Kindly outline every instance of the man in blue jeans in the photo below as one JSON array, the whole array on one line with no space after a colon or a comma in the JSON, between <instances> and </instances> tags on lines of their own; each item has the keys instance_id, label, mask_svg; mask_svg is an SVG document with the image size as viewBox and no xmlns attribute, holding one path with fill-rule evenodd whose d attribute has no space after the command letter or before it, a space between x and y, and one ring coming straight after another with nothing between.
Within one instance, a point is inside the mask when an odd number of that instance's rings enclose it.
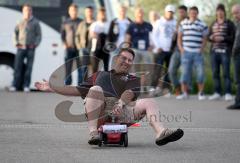
<instances>
[{"instance_id":1,"label":"man in blue jeans","mask_svg":"<svg viewBox=\"0 0 240 163\"><path fill-rule=\"evenodd\" d=\"M92 6L87 6L85 9L85 18L78 26L77 31L76 29L75 40L76 46L79 51L79 55L81 56L81 62L84 66L82 69L82 75L84 75L84 79L88 79L86 78L88 77L86 73L88 69L92 68L91 64L90 63L90 41L89 31L91 24L95 21L93 15L94 17L94 10ZM80 74L81 76L81 71Z\"/></svg>"},{"instance_id":2,"label":"man in blue jeans","mask_svg":"<svg viewBox=\"0 0 240 163\"><path fill-rule=\"evenodd\" d=\"M171 57L169 65L169 67L168 71L170 80L173 85L175 90L175 94L178 95L179 95L181 91L181 87L178 76L178 69L180 68L181 62L181 57L180 52L177 46L177 33L174 37L172 48L174 51L174 52ZM179 19L177 23L177 30L179 26L181 21L183 21L186 17L187 19L187 7L183 5L182 5L178 7L178 13Z\"/></svg>"},{"instance_id":3,"label":"man in blue jeans","mask_svg":"<svg viewBox=\"0 0 240 163\"><path fill-rule=\"evenodd\" d=\"M231 86L230 69L231 53L234 39L235 35L235 27L232 21L231 21L227 19L226 18L225 6L223 4L219 4L216 9L216 19L212 24L210 27L209 37L209 41L212 43L211 46L211 57L212 69L214 84L214 94L208 98L210 99L208 100L215 100L220 98L222 90L221 89L220 68L221 64L222 65L225 93L225 100L228 101L233 99L232 95L231 94Z\"/></svg>"},{"instance_id":4,"label":"man in blue jeans","mask_svg":"<svg viewBox=\"0 0 240 163\"><path fill-rule=\"evenodd\" d=\"M68 12L70 17L64 21L61 27L61 37L65 51L65 59L66 65L65 63L66 69L66 79L65 84L67 85L71 85L72 83L72 79L71 75L72 65L74 60L76 61L77 67L80 67L79 52L76 46L75 37L76 31L79 24L82 20L83 19L78 18L78 6L75 4L71 4L68 8ZM78 83L81 83L82 81L82 73L81 68L79 68L78 71Z\"/></svg>"},{"instance_id":5,"label":"man in blue jeans","mask_svg":"<svg viewBox=\"0 0 240 163\"><path fill-rule=\"evenodd\" d=\"M41 30L40 25L38 21L32 14L32 8L30 5L26 4L22 7L23 18L17 25L14 32L14 37L15 45L17 48L17 53L15 58L14 69L14 77L12 85L8 90L13 92L15 91L23 88L24 92L29 92L30 90L29 85L30 87L32 68L33 67L35 48L40 44L41 38ZM26 58L26 64L23 63Z\"/></svg>"},{"instance_id":6,"label":"man in blue jeans","mask_svg":"<svg viewBox=\"0 0 240 163\"><path fill-rule=\"evenodd\" d=\"M229 109L240 109L240 4L237 4L232 7L232 13L236 20L236 30L235 39L233 47L233 58L234 62L235 78L237 86L237 91L236 95L235 102L234 104L227 107Z\"/></svg>"},{"instance_id":7,"label":"man in blue jeans","mask_svg":"<svg viewBox=\"0 0 240 163\"><path fill-rule=\"evenodd\" d=\"M178 99L187 99L188 97L188 84L191 79L191 77L193 66L195 67L197 72L198 92L198 98L199 100L203 100L206 98L203 93L204 85L204 66L203 49L205 48L208 32L208 28L205 23L198 19L198 8L194 6L189 9L189 18L186 19L180 23L180 25L178 33L178 45L181 55L181 66L182 70L181 79L182 94L176 97Z\"/></svg>"}]
</instances>

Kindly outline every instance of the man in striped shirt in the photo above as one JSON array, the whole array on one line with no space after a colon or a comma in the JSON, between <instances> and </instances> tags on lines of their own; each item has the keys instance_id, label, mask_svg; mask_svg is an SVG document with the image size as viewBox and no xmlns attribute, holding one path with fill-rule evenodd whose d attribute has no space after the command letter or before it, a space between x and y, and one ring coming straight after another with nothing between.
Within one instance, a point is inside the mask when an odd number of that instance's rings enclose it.
<instances>
[{"instance_id":1,"label":"man in striped shirt","mask_svg":"<svg viewBox=\"0 0 240 163\"><path fill-rule=\"evenodd\" d=\"M204 64L203 55L202 53L204 48L206 44L208 32L208 28L205 24L205 23L198 19L198 8L194 6L190 8L189 13L189 18L183 20L180 24L178 34L178 45L181 55L181 70L182 68L181 80L182 94L178 96L177 95L177 99L187 99L188 97L188 84L190 80L192 72L193 66L196 68L197 74L198 89L199 93L198 94L198 98L199 100L203 100L206 98L203 93L204 85Z\"/></svg>"},{"instance_id":2,"label":"man in striped shirt","mask_svg":"<svg viewBox=\"0 0 240 163\"><path fill-rule=\"evenodd\" d=\"M232 100L233 98L231 94L231 87L230 68L231 54L235 33L235 28L233 22L227 19L226 18L225 6L223 4L219 4L216 9L216 19L212 24L210 28L209 37L210 42L212 43L211 46L211 59L212 69L214 84L214 91L215 91L213 95L209 97L209 100L215 100L220 98L221 96L221 86L220 71L220 67L222 64L223 78L224 78L225 98L226 101Z\"/></svg>"}]
</instances>

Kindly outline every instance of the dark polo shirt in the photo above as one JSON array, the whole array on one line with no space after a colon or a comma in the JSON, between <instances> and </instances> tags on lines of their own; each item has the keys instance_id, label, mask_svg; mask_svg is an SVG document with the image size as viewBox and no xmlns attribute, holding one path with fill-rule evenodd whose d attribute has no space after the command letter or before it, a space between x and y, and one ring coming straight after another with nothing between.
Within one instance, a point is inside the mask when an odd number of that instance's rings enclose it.
<instances>
[{"instance_id":1,"label":"dark polo shirt","mask_svg":"<svg viewBox=\"0 0 240 163\"><path fill-rule=\"evenodd\" d=\"M85 98L88 92L91 87L96 85L101 87L103 89L105 97L113 97L120 98L122 94L125 90L131 90L133 91L135 95L134 100L136 100L140 93L140 78L137 77L133 75L131 75L127 73L116 73L115 69L110 71L100 71L93 74L93 75L80 85L78 86L77 87L80 93L82 98Z\"/></svg>"}]
</instances>

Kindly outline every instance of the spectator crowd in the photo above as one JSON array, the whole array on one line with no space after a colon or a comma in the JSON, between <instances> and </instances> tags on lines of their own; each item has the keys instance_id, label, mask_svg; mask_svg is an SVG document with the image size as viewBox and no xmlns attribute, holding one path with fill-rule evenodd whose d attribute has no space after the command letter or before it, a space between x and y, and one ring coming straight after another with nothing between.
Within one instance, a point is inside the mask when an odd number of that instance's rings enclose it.
<instances>
[{"instance_id":1,"label":"spectator crowd","mask_svg":"<svg viewBox=\"0 0 240 163\"><path fill-rule=\"evenodd\" d=\"M69 18L64 21L61 26L61 37L65 53L66 85L71 85L72 81L71 74L74 60L77 64L78 68L78 84L82 83L86 78L86 72L90 71L95 72L99 70L99 61L103 62L103 67L105 71L111 70L110 66L114 61L115 52L105 50L106 44L110 44L120 49L123 43L129 43L129 48L133 49L135 53L134 63L152 64L159 65L154 68L151 80L151 87L146 90L152 95L157 95L164 87L164 83L170 83L174 88L173 92L178 100L188 99L192 88L193 78L193 73L195 73L198 91L198 100L205 100L204 87L205 76L204 52L207 42L210 42L211 46L209 50L210 54L212 73L212 77L214 85L214 94L208 97L209 100L215 100L220 99L223 94L226 101L233 100L232 91L232 79L230 74L231 60L234 62L234 71L237 88L235 102L229 109L240 108L240 4L237 4L232 7L232 14L235 20L231 20L226 17L225 5L221 4L216 5L216 18L209 27L198 17L199 11L196 6L188 8L183 5L176 7L170 4L165 7L164 13L161 17L157 11L149 11L149 22L144 19L144 9L139 7L135 9L133 21L127 15L127 8L124 6L120 6L118 12L118 17L108 22L105 9L103 8L98 9L95 20L94 15L94 8L90 6L85 7L85 12L84 19L78 18L78 5L72 4L68 7ZM32 15L32 6L25 4L22 9L23 19L16 26L14 33L15 44L17 48L17 54L15 59L14 72L14 79L9 91L15 91L21 86L26 93L30 91L29 87L31 79L31 73L34 60L34 52L41 41L41 29L38 20ZM141 75L141 85L146 85L145 75ZM162 65L167 71L166 76L161 73ZM25 76L23 83L19 83L21 76ZM25 58L27 60L25 69L22 69ZM222 89L221 85L221 80L225 81ZM95 56L90 59L86 56ZM221 69L223 74L221 77Z\"/></svg>"}]
</instances>

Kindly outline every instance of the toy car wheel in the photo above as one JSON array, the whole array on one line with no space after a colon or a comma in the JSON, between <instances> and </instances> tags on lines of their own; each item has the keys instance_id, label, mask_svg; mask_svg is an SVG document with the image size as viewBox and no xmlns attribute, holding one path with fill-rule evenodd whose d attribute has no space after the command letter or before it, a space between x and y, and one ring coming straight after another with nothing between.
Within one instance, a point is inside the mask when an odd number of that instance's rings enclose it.
<instances>
[{"instance_id":1,"label":"toy car wheel","mask_svg":"<svg viewBox=\"0 0 240 163\"><path fill-rule=\"evenodd\" d=\"M123 145L123 141L122 139L119 143L119 145Z\"/></svg>"},{"instance_id":2,"label":"toy car wheel","mask_svg":"<svg viewBox=\"0 0 240 163\"><path fill-rule=\"evenodd\" d=\"M102 146L103 134L104 133L99 133L100 141L98 145L100 148Z\"/></svg>"},{"instance_id":3,"label":"toy car wheel","mask_svg":"<svg viewBox=\"0 0 240 163\"><path fill-rule=\"evenodd\" d=\"M128 134L126 133L122 136L124 136L123 143L124 147L127 147L128 145Z\"/></svg>"},{"instance_id":4,"label":"toy car wheel","mask_svg":"<svg viewBox=\"0 0 240 163\"><path fill-rule=\"evenodd\" d=\"M104 133L102 133L102 140L103 144L107 144L108 140L107 142L107 135Z\"/></svg>"},{"instance_id":5,"label":"toy car wheel","mask_svg":"<svg viewBox=\"0 0 240 163\"><path fill-rule=\"evenodd\" d=\"M120 140L119 145L123 145L124 143L125 135L124 137L125 133L122 133L121 136L121 142Z\"/></svg>"}]
</instances>

